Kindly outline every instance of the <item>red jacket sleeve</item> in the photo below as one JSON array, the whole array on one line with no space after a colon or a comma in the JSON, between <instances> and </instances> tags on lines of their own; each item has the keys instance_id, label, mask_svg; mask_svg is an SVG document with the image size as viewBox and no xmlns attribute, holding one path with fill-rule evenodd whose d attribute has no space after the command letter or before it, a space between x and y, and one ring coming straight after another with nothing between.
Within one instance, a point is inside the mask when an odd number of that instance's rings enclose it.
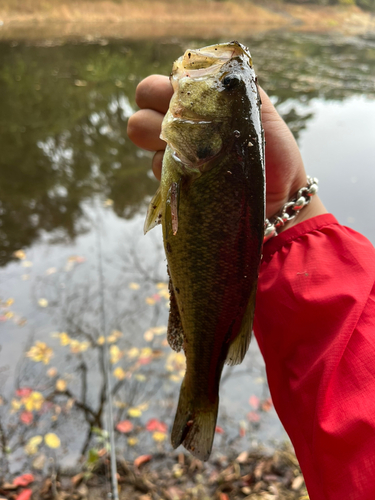
<instances>
[{"instance_id":1,"label":"red jacket sleeve","mask_svg":"<svg viewBox=\"0 0 375 500\"><path fill-rule=\"evenodd\" d=\"M375 494L375 249L365 237L348 228L341 226L332 215L326 214L310 219L285 231L265 244L260 272L254 326L254 330L266 364L269 385L275 408L293 444L303 472L311 500L374 500Z\"/></svg>"}]
</instances>

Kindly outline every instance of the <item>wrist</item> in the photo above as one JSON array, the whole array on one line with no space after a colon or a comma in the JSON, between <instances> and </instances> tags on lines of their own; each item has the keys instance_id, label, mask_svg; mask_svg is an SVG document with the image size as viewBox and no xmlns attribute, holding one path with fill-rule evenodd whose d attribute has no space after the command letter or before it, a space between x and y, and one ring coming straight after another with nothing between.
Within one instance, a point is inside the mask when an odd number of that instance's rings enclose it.
<instances>
[{"instance_id":1,"label":"wrist","mask_svg":"<svg viewBox=\"0 0 375 500\"><path fill-rule=\"evenodd\" d=\"M315 195L312 199L308 206L304 207L296 216L296 217L287 223L279 229L278 234L310 218L320 215L328 213L328 212L318 195Z\"/></svg>"}]
</instances>

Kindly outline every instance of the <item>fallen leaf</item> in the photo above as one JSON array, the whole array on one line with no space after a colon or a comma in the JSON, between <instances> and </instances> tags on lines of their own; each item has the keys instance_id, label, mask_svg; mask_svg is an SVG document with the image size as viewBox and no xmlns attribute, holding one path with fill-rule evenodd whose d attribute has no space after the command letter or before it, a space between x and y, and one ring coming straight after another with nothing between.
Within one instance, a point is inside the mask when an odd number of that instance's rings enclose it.
<instances>
[{"instance_id":1,"label":"fallen leaf","mask_svg":"<svg viewBox=\"0 0 375 500\"><path fill-rule=\"evenodd\" d=\"M138 444L138 440L139 442L138 438L134 437L129 437L127 440L128 445L131 446L136 446L134 445Z\"/></svg>"},{"instance_id":2,"label":"fallen leaf","mask_svg":"<svg viewBox=\"0 0 375 500\"><path fill-rule=\"evenodd\" d=\"M260 406L262 410L266 412L270 411L273 405L272 403L272 399L270 398L268 398L261 402Z\"/></svg>"},{"instance_id":3,"label":"fallen leaf","mask_svg":"<svg viewBox=\"0 0 375 500\"><path fill-rule=\"evenodd\" d=\"M27 397L33 392L31 388L25 387L24 388L20 388L16 390L16 394L17 396L22 398L23 397Z\"/></svg>"},{"instance_id":4,"label":"fallen leaf","mask_svg":"<svg viewBox=\"0 0 375 500\"><path fill-rule=\"evenodd\" d=\"M130 283L129 284L129 288L133 290L137 290L141 287L140 286L138 283L132 282Z\"/></svg>"},{"instance_id":5,"label":"fallen leaf","mask_svg":"<svg viewBox=\"0 0 375 500\"><path fill-rule=\"evenodd\" d=\"M249 403L256 411L259 407L259 405L260 401L258 397L254 395L252 395L249 399Z\"/></svg>"},{"instance_id":6,"label":"fallen leaf","mask_svg":"<svg viewBox=\"0 0 375 500\"><path fill-rule=\"evenodd\" d=\"M66 390L67 386L67 385L66 381L62 379L58 379L56 382L55 386L56 390L60 392L64 392Z\"/></svg>"},{"instance_id":7,"label":"fallen leaf","mask_svg":"<svg viewBox=\"0 0 375 500\"><path fill-rule=\"evenodd\" d=\"M52 367L48 369L46 373L48 377L52 378L56 376L58 372L57 368L53 367Z\"/></svg>"},{"instance_id":8,"label":"fallen leaf","mask_svg":"<svg viewBox=\"0 0 375 500\"><path fill-rule=\"evenodd\" d=\"M260 421L260 417L258 413L252 411L247 414L248 421L255 423Z\"/></svg>"},{"instance_id":9,"label":"fallen leaf","mask_svg":"<svg viewBox=\"0 0 375 500\"><path fill-rule=\"evenodd\" d=\"M29 473L27 473L14 478L13 483L14 485L23 487L27 486L31 483L34 482L34 478L35 479L33 475Z\"/></svg>"},{"instance_id":10,"label":"fallen leaf","mask_svg":"<svg viewBox=\"0 0 375 500\"><path fill-rule=\"evenodd\" d=\"M39 306L42 307L47 307L48 305L48 300L44 298L40 298L38 301Z\"/></svg>"},{"instance_id":11,"label":"fallen leaf","mask_svg":"<svg viewBox=\"0 0 375 500\"><path fill-rule=\"evenodd\" d=\"M38 449L38 446L42 443L43 439L43 437L39 435L30 438L24 448L25 452L29 455L33 455L37 453Z\"/></svg>"},{"instance_id":12,"label":"fallen leaf","mask_svg":"<svg viewBox=\"0 0 375 500\"><path fill-rule=\"evenodd\" d=\"M224 429L222 427L218 426L215 427L215 432L219 434L224 434Z\"/></svg>"},{"instance_id":13,"label":"fallen leaf","mask_svg":"<svg viewBox=\"0 0 375 500\"><path fill-rule=\"evenodd\" d=\"M18 250L13 253L13 256L21 260L24 260L26 258L26 254L24 250Z\"/></svg>"},{"instance_id":14,"label":"fallen leaf","mask_svg":"<svg viewBox=\"0 0 375 500\"><path fill-rule=\"evenodd\" d=\"M52 433L47 433L44 437L45 444L49 447L53 449L56 449L60 447L61 443L60 439L59 438L56 434Z\"/></svg>"},{"instance_id":15,"label":"fallen leaf","mask_svg":"<svg viewBox=\"0 0 375 500\"><path fill-rule=\"evenodd\" d=\"M32 467L35 469L39 470L43 470L44 467L46 462L46 456L43 454L41 454L32 461Z\"/></svg>"},{"instance_id":16,"label":"fallen leaf","mask_svg":"<svg viewBox=\"0 0 375 500\"><path fill-rule=\"evenodd\" d=\"M152 459L152 455L142 455L138 457L134 460L134 466L138 468L142 465L148 462Z\"/></svg>"},{"instance_id":17,"label":"fallen leaf","mask_svg":"<svg viewBox=\"0 0 375 500\"><path fill-rule=\"evenodd\" d=\"M119 380L122 380L126 378L127 372L124 371L121 367L117 367L113 372L113 376Z\"/></svg>"},{"instance_id":18,"label":"fallen leaf","mask_svg":"<svg viewBox=\"0 0 375 500\"><path fill-rule=\"evenodd\" d=\"M29 350L26 354L26 356L33 360L35 362L43 362L44 364L48 364L53 354L53 352L52 348L49 348L45 342L37 341L35 343Z\"/></svg>"},{"instance_id":19,"label":"fallen leaf","mask_svg":"<svg viewBox=\"0 0 375 500\"><path fill-rule=\"evenodd\" d=\"M167 435L167 434L163 432L157 432L159 431L155 432L154 432L152 436L154 440L154 441L158 442L162 442L166 439Z\"/></svg>"},{"instance_id":20,"label":"fallen leaf","mask_svg":"<svg viewBox=\"0 0 375 500\"><path fill-rule=\"evenodd\" d=\"M237 456L236 461L241 464L246 462L248 458L249 454L247 451L243 451Z\"/></svg>"},{"instance_id":21,"label":"fallen leaf","mask_svg":"<svg viewBox=\"0 0 375 500\"><path fill-rule=\"evenodd\" d=\"M128 412L127 412L130 417L136 418L141 416L142 414L142 412L139 408L135 407L131 407L133 408L129 408Z\"/></svg>"},{"instance_id":22,"label":"fallen leaf","mask_svg":"<svg viewBox=\"0 0 375 500\"><path fill-rule=\"evenodd\" d=\"M132 422L128 420L123 420L125 421L120 421L116 426L116 428L119 432L124 433L128 433L132 431L134 427Z\"/></svg>"},{"instance_id":23,"label":"fallen leaf","mask_svg":"<svg viewBox=\"0 0 375 500\"><path fill-rule=\"evenodd\" d=\"M156 431L164 433L167 432L168 428L167 424L164 423L155 418L153 418L148 421L145 427L148 431L152 432Z\"/></svg>"},{"instance_id":24,"label":"fallen leaf","mask_svg":"<svg viewBox=\"0 0 375 500\"><path fill-rule=\"evenodd\" d=\"M30 425L33 421L34 417L32 412L28 411L23 411L20 415L20 421L26 425Z\"/></svg>"}]
</instances>

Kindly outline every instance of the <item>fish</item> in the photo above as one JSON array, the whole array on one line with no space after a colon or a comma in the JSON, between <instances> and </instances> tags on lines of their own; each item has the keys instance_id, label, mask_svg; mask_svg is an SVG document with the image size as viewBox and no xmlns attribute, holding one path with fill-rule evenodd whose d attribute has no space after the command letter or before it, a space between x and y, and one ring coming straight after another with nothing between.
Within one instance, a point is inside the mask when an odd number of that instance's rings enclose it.
<instances>
[{"instance_id":1,"label":"fish","mask_svg":"<svg viewBox=\"0 0 375 500\"><path fill-rule=\"evenodd\" d=\"M174 62L170 79L174 92L162 124L161 138L167 143L163 161L160 186L150 203L144 226L145 233L161 222L169 279L170 305L167 336L170 346L176 351L183 349L186 357L186 371L181 386L177 410L171 434L172 447L176 448L181 444L197 458L207 461L211 453L217 420L219 401L219 384L224 364L234 365L241 363L248 349L252 331L258 275L264 234L265 192L264 134L261 122L261 102L250 52L245 46L236 41L188 50Z\"/></svg>"}]
</instances>

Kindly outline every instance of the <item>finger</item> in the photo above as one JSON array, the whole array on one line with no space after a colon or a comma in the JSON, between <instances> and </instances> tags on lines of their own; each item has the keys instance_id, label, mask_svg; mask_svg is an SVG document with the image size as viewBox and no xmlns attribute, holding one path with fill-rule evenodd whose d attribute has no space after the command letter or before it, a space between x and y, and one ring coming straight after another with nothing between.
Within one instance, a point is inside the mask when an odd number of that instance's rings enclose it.
<instances>
[{"instance_id":1,"label":"finger","mask_svg":"<svg viewBox=\"0 0 375 500\"><path fill-rule=\"evenodd\" d=\"M150 151L165 150L166 143L160 139L161 126L163 118L163 114L150 109L145 109L137 112L129 118L128 122L127 131L129 137L137 146Z\"/></svg>"},{"instance_id":2,"label":"finger","mask_svg":"<svg viewBox=\"0 0 375 500\"><path fill-rule=\"evenodd\" d=\"M164 151L157 151L154 156L152 162L152 169L154 174L156 178L160 181L161 177L162 164L164 153Z\"/></svg>"},{"instance_id":3,"label":"finger","mask_svg":"<svg viewBox=\"0 0 375 500\"><path fill-rule=\"evenodd\" d=\"M135 99L138 106L142 109L152 109L161 113L165 113L168 109L170 100L173 93L173 89L168 77L160 75L151 75L140 82L138 86L137 86Z\"/></svg>"}]
</instances>

